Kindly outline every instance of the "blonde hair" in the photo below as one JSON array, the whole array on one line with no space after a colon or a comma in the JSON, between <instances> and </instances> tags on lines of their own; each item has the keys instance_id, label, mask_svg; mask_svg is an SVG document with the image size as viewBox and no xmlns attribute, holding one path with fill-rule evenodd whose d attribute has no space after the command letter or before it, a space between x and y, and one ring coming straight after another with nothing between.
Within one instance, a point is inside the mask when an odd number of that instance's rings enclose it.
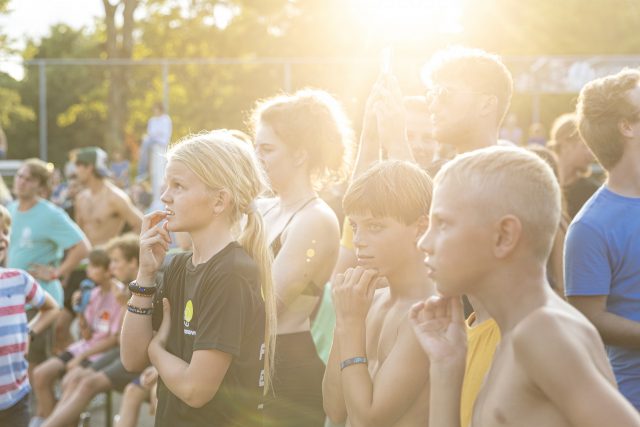
<instances>
[{"instance_id":1,"label":"blonde hair","mask_svg":"<svg viewBox=\"0 0 640 427\"><path fill-rule=\"evenodd\" d=\"M367 214L380 218L389 217L407 225L414 223L422 215L428 216L432 197L432 181L426 172L413 163L397 160L390 160L379 163L369 169L352 182L344 195L343 206L346 215Z\"/></svg>"},{"instance_id":2,"label":"blonde hair","mask_svg":"<svg viewBox=\"0 0 640 427\"><path fill-rule=\"evenodd\" d=\"M0 205L0 220L6 229L10 229L11 228L12 220L10 213L6 207L2 205Z\"/></svg>"},{"instance_id":3,"label":"blonde hair","mask_svg":"<svg viewBox=\"0 0 640 427\"><path fill-rule=\"evenodd\" d=\"M558 182L550 166L535 154L521 148L494 146L459 155L455 159L444 165L435 178L435 186L452 181L466 194L473 194L478 200L478 210L466 214L477 215L484 210L490 215L500 216L509 214L516 215L522 224L523 236L529 240L532 253L541 261L546 261L550 253L554 239L561 217L561 194ZM461 197L458 193L449 197Z\"/></svg>"},{"instance_id":4,"label":"blonde hair","mask_svg":"<svg viewBox=\"0 0 640 427\"><path fill-rule=\"evenodd\" d=\"M205 133L192 135L171 146L167 155L169 159L182 162L210 189L224 189L228 191L231 198L229 217L233 227L239 223L245 213L247 218L246 225L238 240L240 244L259 266L262 292L265 304L266 319L265 326L265 393L270 389L272 377L276 330L276 301L271 271L272 257L268 244L262 216L255 208L254 201L267 187L265 177L251 146L224 129Z\"/></svg>"},{"instance_id":5,"label":"blonde hair","mask_svg":"<svg viewBox=\"0 0 640 427\"><path fill-rule=\"evenodd\" d=\"M328 182L339 182L345 179L349 171L353 141L353 132L346 114L338 101L328 93L322 90L306 88L298 91L292 95L281 95L259 101L251 114L250 125L254 133L260 123L270 126L281 141L291 149L304 149L308 152L309 169L315 185L320 186Z\"/></svg>"},{"instance_id":6,"label":"blonde hair","mask_svg":"<svg viewBox=\"0 0 640 427\"><path fill-rule=\"evenodd\" d=\"M628 98L628 91L637 87L640 82L640 72L636 69L624 69L619 73L594 80L585 85L579 95L578 102L576 107L579 131L584 140L604 169L609 170L618 163L624 152L624 139L618 128L620 121L625 120L634 123L640 120L640 113Z\"/></svg>"}]
</instances>

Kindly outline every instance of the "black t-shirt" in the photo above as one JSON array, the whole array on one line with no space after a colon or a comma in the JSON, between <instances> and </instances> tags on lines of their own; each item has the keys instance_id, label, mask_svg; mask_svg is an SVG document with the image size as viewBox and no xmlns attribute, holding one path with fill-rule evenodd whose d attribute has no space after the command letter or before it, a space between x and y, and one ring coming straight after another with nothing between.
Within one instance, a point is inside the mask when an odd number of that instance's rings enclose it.
<instances>
[{"instance_id":1,"label":"black t-shirt","mask_svg":"<svg viewBox=\"0 0 640 427\"><path fill-rule=\"evenodd\" d=\"M259 280L259 269L253 260L237 242L232 242L205 263L193 266L191 252L176 255L167 269L154 304L156 308L153 318L154 330L160 326L162 315L161 297L167 297L171 305L171 327L166 350L189 363L195 350L215 349L233 355L231 364L215 397L201 408L192 408L175 396L159 378L158 385L158 405L155 426L183 426L250 427L262 425L261 407L263 386L265 311Z\"/></svg>"}]
</instances>

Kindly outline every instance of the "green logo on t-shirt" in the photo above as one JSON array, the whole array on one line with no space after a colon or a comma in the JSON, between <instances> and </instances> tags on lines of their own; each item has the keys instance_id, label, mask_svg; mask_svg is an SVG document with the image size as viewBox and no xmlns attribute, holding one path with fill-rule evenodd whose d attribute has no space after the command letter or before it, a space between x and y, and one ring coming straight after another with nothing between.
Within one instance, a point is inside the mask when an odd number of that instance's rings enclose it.
<instances>
[{"instance_id":1,"label":"green logo on t-shirt","mask_svg":"<svg viewBox=\"0 0 640 427\"><path fill-rule=\"evenodd\" d=\"M193 317L193 305L191 300L188 300L185 306L184 315L184 320L187 322L191 322L191 321Z\"/></svg>"}]
</instances>

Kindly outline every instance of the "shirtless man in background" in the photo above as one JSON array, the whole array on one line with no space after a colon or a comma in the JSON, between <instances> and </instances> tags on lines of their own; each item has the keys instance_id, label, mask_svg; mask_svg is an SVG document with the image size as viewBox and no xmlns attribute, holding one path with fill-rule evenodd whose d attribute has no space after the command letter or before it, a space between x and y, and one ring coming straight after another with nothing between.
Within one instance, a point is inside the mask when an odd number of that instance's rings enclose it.
<instances>
[{"instance_id":1,"label":"shirtless man in background","mask_svg":"<svg viewBox=\"0 0 640 427\"><path fill-rule=\"evenodd\" d=\"M134 233L139 233L143 214L134 205L127 195L119 188L104 178L109 174L107 162L107 155L105 151L97 147L87 147L78 151L75 159L77 179L84 188L78 195L76 202L75 220L87 236L93 246L99 245L122 233L126 223Z\"/></svg>"}]
</instances>

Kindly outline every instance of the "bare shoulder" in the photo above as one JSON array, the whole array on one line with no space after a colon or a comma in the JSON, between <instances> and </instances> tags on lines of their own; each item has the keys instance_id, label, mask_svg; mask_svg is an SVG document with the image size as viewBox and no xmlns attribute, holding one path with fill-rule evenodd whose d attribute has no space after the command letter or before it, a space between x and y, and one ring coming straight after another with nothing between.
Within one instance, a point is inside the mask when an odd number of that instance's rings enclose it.
<instances>
[{"instance_id":1,"label":"bare shoulder","mask_svg":"<svg viewBox=\"0 0 640 427\"><path fill-rule=\"evenodd\" d=\"M561 338L566 335L585 334L589 335L597 333L594 326L582 315L567 304L567 307L545 306L541 307L530 313L519 322L512 332L514 342L525 341L532 339L544 339Z\"/></svg>"},{"instance_id":2,"label":"bare shoulder","mask_svg":"<svg viewBox=\"0 0 640 427\"><path fill-rule=\"evenodd\" d=\"M318 230L318 234L329 233L335 233L339 234L339 224L336 216L333 210L329 207L327 203L318 198L304 208L294 216L289 227L294 230L296 229L301 230L307 229L311 227Z\"/></svg>"},{"instance_id":3,"label":"bare shoulder","mask_svg":"<svg viewBox=\"0 0 640 427\"><path fill-rule=\"evenodd\" d=\"M76 201L76 204L83 204L88 202L91 198L91 191L87 188L86 188L77 193L75 201Z\"/></svg>"},{"instance_id":4,"label":"bare shoulder","mask_svg":"<svg viewBox=\"0 0 640 427\"><path fill-rule=\"evenodd\" d=\"M109 197L115 200L127 202L131 201L130 200L130 199L126 192L125 192L120 188L113 184L109 182L105 182L105 185L108 187L109 191Z\"/></svg>"},{"instance_id":5,"label":"bare shoulder","mask_svg":"<svg viewBox=\"0 0 640 427\"><path fill-rule=\"evenodd\" d=\"M540 307L522 319L512 332L512 340L516 356L522 356L526 360L536 356L543 357L559 351L565 360L570 360L574 357L583 357L590 355L597 357L604 355L602 340L594 326L579 312L565 302L559 301Z\"/></svg>"}]
</instances>

